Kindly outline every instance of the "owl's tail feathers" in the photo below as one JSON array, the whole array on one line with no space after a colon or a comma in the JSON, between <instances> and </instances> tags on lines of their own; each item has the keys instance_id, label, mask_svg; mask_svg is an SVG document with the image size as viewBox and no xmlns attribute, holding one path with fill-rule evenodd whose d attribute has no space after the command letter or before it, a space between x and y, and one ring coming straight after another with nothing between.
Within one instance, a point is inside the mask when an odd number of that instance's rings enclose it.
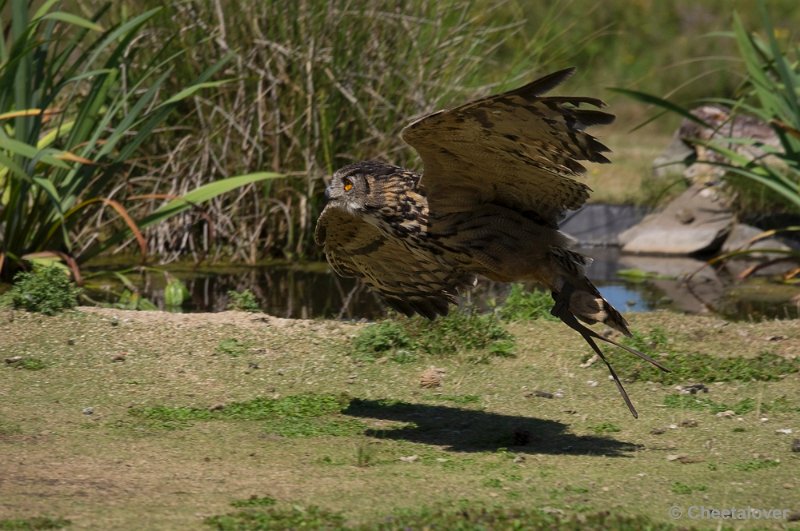
<instances>
[{"instance_id":1,"label":"owl's tail feathers","mask_svg":"<svg viewBox=\"0 0 800 531\"><path fill-rule=\"evenodd\" d=\"M625 320L600 294L591 282L584 277L577 288L568 280L564 281L559 292L553 291L555 304L551 311L552 315L558 317L571 328L579 333L606 365L617 387L633 416L638 419L638 414L615 371L595 341L597 339L623 349L639 357L666 372L671 371L649 356L637 350L600 335L578 322L577 317L590 324L602 322L628 336L631 335Z\"/></svg>"}]
</instances>

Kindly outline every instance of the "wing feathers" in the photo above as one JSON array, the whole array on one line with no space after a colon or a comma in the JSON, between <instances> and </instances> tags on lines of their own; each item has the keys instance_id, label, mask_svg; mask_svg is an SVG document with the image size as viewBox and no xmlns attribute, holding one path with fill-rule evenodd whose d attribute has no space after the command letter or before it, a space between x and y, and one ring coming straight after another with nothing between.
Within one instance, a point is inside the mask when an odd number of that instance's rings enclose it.
<instances>
[{"instance_id":1,"label":"wing feathers","mask_svg":"<svg viewBox=\"0 0 800 531\"><path fill-rule=\"evenodd\" d=\"M431 211L450 212L467 211L482 203L494 203L517 210L534 212L548 224L554 227L565 210L579 207L588 199L589 187L573 178L585 172L585 168L579 161L604 163L609 161L604 155L609 149L584 130L589 126L612 123L614 116L601 110L581 108L581 105L604 106L601 100L589 97L541 96L571 76L575 69L564 69L506 93L477 100L450 110L433 113L409 125L402 133L402 138L419 152L424 164L424 174L420 184L426 191Z\"/></svg>"},{"instance_id":2,"label":"wing feathers","mask_svg":"<svg viewBox=\"0 0 800 531\"><path fill-rule=\"evenodd\" d=\"M315 232L316 243L322 246L331 266L339 275L360 277L371 287L377 291L390 306L407 315L418 313L432 319L437 315L446 315L449 303L457 301L458 288L473 284L474 276L448 267L438 262L435 256L420 250L410 251L397 239L385 235L366 221L333 206L327 206L320 215Z\"/></svg>"}]
</instances>

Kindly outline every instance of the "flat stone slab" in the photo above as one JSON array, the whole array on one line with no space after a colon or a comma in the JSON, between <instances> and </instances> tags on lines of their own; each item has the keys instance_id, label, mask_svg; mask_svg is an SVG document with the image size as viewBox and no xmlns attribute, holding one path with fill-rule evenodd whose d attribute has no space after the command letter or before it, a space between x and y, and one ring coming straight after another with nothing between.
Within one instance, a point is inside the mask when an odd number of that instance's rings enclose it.
<instances>
[{"instance_id":1,"label":"flat stone slab","mask_svg":"<svg viewBox=\"0 0 800 531\"><path fill-rule=\"evenodd\" d=\"M579 210L571 214L559 227L561 231L576 239L583 246L619 246L619 234L640 222L646 216L647 208L630 205L592 204L587 204Z\"/></svg>"},{"instance_id":2,"label":"flat stone slab","mask_svg":"<svg viewBox=\"0 0 800 531\"><path fill-rule=\"evenodd\" d=\"M640 223L618 235L624 253L645 254L687 255L714 252L718 250L730 231L735 219L726 199L716 188L699 184L695 184L657 213L650 214Z\"/></svg>"}]
</instances>

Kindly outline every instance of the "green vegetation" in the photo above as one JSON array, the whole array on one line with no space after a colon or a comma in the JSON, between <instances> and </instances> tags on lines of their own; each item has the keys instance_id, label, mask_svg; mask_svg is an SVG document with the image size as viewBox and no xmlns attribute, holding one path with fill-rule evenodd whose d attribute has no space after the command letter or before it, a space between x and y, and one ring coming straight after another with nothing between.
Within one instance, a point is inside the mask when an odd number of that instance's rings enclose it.
<instances>
[{"instance_id":1,"label":"green vegetation","mask_svg":"<svg viewBox=\"0 0 800 531\"><path fill-rule=\"evenodd\" d=\"M274 520L294 518L289 525L357 529L500 529L685 528L695 522L670 519L669 506L699 495L707 506L783 507L787 489L797 485L791 429L800 419L796 397L800 395L797 373L771 381L710 385L710 393L673 399L674 385L634 382L626 386L641 415L635 422L609 382L593 387L586 380L599 380L598 367L582 367L574 351L581 339L566 335L560 323L512 324L519 356L493 359L490 365L470 363L465 356L436 358L447 374L437 391L420 387L420 375L433 361L422 356L413 363L364 363L348 353L351 338L368 325L338 322L280 320L280 326L254 325L250 314L171 314L168 319L153 313L94 308L48 316L26 312L2 312L2 340L11 355L42 360L49 368L40 373L18 370L0 358L0 389L15 399L0 401L0 444L6 456L0 490L7 518L26 519L43 513L37 500L47 499L47 514L68 516L74 527L115 529L129 522L149 528L195 528L210 516L209 525L282 527ZM735 350L743 358L755 357L766 344L782 357L793 352L793 341L770 341L768 337L797 337L797 321L774 321L708 328L714 319L666 313L629 315L632 328L645 331L658 327L672 331L666 350L701 347L708 356ZM214 354L221 339L236 337L266 347L239 358ZM755 399L756 409L736 420L710 418L719 407L748 407ZM323 524L310 505L343 518ZM700 427L653 430L681 422L695 417ZM532 390L558 391L564 396L536 399ZM80 511L75 511L75 489L82 491ZM678 462L664 458L671 454L688 457ZM756 414L772 410L766 423ZM126 351L123 362L112 357Z\"/></svg>"},{"instance_id":2,"label":"green vegetation","mask_svg":"<svg viewBox=\"0 0 800 531\"><path fill-rule=\"evenodd\" d=\"M613 433L620 432L621 428L615 424L608 422L604 422L590 427L590 429L595 433L601 434L604 433Z\"/></svg>"},{"instance_id":3,"label":"green vegetation","mask_svg":"<svg viewBox=\"0 0 800 531\"><path fill-rule=\"evenodd\" d=\"M440 317L433 321L418 317L388 320L365 327L353 341L353 349L355 356L361 359L371 360L386 357L401 363L412 361L421 355L438 356L450 356L465 353L473 353L473 361L486 362L489 356L514 356L514 339L493 314L484 315L471 311L452 311L446 316Z\"/></svg>"},{"instance_id":4,"label":"green vegetation","mask_svg":"<svg viewBox=\"0 0 800 531\"><path fill-rule=\"evenodd\" d=\"M266 507L275 505L277 502L273 497L267 496L261 497L253 495L249 498L241 500L236 500L230 503L234 507L240 508L249 507Z\"/></svg>"},{"instance_id":5,"label":"green vegetation","mask_svg":"<svg viewBox=\"0 0 800 531\"><path fill-rule=\"evenodd\" d=\"M671 491L675 494L691 494L697 492L703 492L707 490L707 487L704 485L698 485L692 486L679 481L673 483L671 487Z\"/></svg>"},{"instance_id":6,"label":"green vegetation","mask_svg":"<svg viewBox=\"0 0 800 531\"><path fill-rule=\"evenodd\" d=\"M260 312L260 307L253 292L248 289L243 290L245 291L239 292L232 290L227 293L229 300L227 306L227 310L250 312Z\"/></svg>"},{"instance_id":7,"label":"green vegetation","mask_svg":"<svg viewBox=\"0 0 800 531\"><path fill-rule=\"evenodd\" d=\"M647 518L622 515L613 515L609 512L603 512L565 516L553 511L549 512L530 508L507 508L462 502L460 508L427 508L402 510L375 521L360 525L346 525L342 514L311 507L271 508L264 511L245 511L207 518L205 523L221 531L234 530L309 529L338 530L361 530L402 531L413 529L475 531L492 530L524 530L572 531L576 529L595 531L611 529L623 531L631 531L645 529L652 531L669 531L678 529L669 524L655 522Z\"/></svg>"},{"instance_id":8,"label":"green vegetation","mask_svg":"<svg viewBox=\"0 0 800 531\"><path fill-rule=\"evenodd\" d=\"M71 525L70 521L62 518L40 517L33 517L21 519L0 519L0 530L7 531L27 531L53 529L60 529L65 528Z\"/></svg>"},{"instance_id":9,"label":"green vegetation","mask_svg":"<svg viewBox=\"0 0 800 531\"><path fill-rule=\"evenodd\" d=\"M699 353L676 352L669 344L666 334L663 329L656 327L647 334L634 332L632 338L624 338L624 343L656 358L669 368L671 372L663 372L633 356L621 356L614 360L616 370L629 381L649 381L670 384L693 382L701 382L752 381L771 381L778 380L784 375L800 371L800 360L782 357L770 352L764 351L753 357L722 357Z\"/></svg>"},{"instance_id":10,"label":"green vegetation","mask_svg":"<svg viewBox=\"0 0 800 531\"><path fill-rule=\"evenodd\" d=\"M785 30L775 27L766 2L761 0L757 3L762 37L748 29L741 13L733 12L733 31L719 34L714 37L734 42L745 71L745 81L736 89L734 97L716 97L721 94L706 95L706 101L725 105L732 109L732 118L740 114L755 116L771 127L781 142L778 148L764 144L761 138L736 138L721 134L709 141L694 138L688 140L723 157L722 161L709 163L724 170L726 182L732 190L740 211L747 213L755 209L762 211L787 210L800 213L800 155L800 106L797 95L800 88L800 66L797 49L791 39L779 37ZM645 103L654 104L708 128L717 129L690 113L690 107L677 104L650 94L623 89L615 89ZM756 157L741 152L740 147L757 148L762 154ZM724 134L724 126L718 126Z\"/></svg>"},{"instance_id":11,"label":"green vegetation","mask_svg":"<svg viewBox=\"0 0 800 531\"><path fill-rule=\"evenodd\" d=\"M28 272L22 271L16 274L14 278L15 283L9 293L13 306L28 311L42 313L46 315L54 315L65 310L73 308L77 305L77 298L81 291L69 280L69 272L62 267L52 265L48 266L34 265L33 270Z\"/></svg>"},{"instance_id":12,"label":"green vegetation","mask_svg":"<svg viewBox=\"0 0 800 531\"><path fill-rule=\"evenodd\" d=\"M536 289L532 290L528 290L521 284L513 284L508 295L503 304L496 310L501 319L508 321L516 321L542 319L549 320L558 320L556 316L551 315L550 311L553 306L554 302L550 294L545 291Z\"/></svg>"},{"instance_id":13,"label":"green vegetation","mask_svg":"<svg viewBox=\"0 0 800 531\"><path fill-rule=\"evenodd\" d=\"M780 465L780 461L773 459L768 459L761 458L757 459L753 459L735 464L735 468L740 471L748 472L753 471L777 467Z\"/></svg>"},{"instance_id":14,"label":"green vegetation","mask_svg":"<svg viewBox=\"0 0 800 531\"><path fill-rule=\"evenodd\" d=\"M336 530L345 529L344 525L345 519L341 514L327 511L314 506L303 508L295 506L288 508L274 508L258 511L242 511L230 514L210 517L205 520L206 524L220 531L256 531L260 530L267 531L277 529L305 529Z\"/></svg>"},{"instance_id":15,"label":"green vegetation","mask_svg":"<svg viewBox=\"0 0 800 531\"><path fill-rule=\"evenodd\" d=\"M129 409L130 415L145 421L148 427L171 429L179 429L189 427L195 421L230 420L262 421L266 433L287 437L344 436L363 432L366 426L360 421L339 414L350 405L350 399L343 395L330 395L304 394L275 399L258 398L244 402L237 402L210 408L155 406Z\"/></svg>"},{"instance_id":16,"label":"green vegetation","mask_svg":"<svg viewBox=\"0 0 800 531\"><path fill-rule=\"evenodd\" d=\"M216 348L216 353L227 355L233 357L238 357L247 354L251 348L251 343L235 338L225 338L219 342Z\"/></svg>"},{"instance_id":17,"label":"green vegetation","mask_svg":"<svg viewBox=\"0 0 800 531\"><path fill-rule=\"evenodd\" d=\"M4 0L0 7L8 15L0 48L0 240L0 276L9 279L27 258L46 256L61 259L77 274L77 263L134 237L143 256L148 250L142 230L233 188L276 176L272 174L261 174L220 181L177 198L173 192L164 197L171 200L153 212L152 193L145 202L140 195L135 201L141 206L135 214L129 210L136 193L124 194L119 189L131 191L129 179L141 162L132 159L183 102L202 89L220 86L224 81L210 81L233 57L229 55L205 64L198 74L184 78L171 97L165 97L166 82L182 54L169 50L169 45L140 42L145 28L160 10L141 11L116 23L108 16L109 4L84 17L55 9L56 1L39 4L12 0L6 10ZM148 61L134 60L144 48L151 54Z\"/></svg>"},{"instance_id":18,"label":"green vegetation","mask_svg":"<svg viewBox=\"0 0 800 531\"><path fill-rule=\"evenodd\" d=\"M707 410L714 414L727 411L732 411L737 415L743 415L756 409L756 403L754 399L750 398L743 399L732 405L723 403L719 403L705 397L694 395L679 395L673 394L664 397L664 405L670 408L698 410Z\"/></svg>"}]
</instances>

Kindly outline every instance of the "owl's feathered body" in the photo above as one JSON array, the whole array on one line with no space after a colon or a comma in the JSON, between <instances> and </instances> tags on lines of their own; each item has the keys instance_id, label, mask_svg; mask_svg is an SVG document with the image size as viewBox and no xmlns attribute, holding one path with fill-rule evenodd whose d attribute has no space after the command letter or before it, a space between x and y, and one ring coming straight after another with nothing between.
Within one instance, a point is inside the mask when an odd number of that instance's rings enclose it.
<instances>
[{"instance_id":1,"label":"owl's feathered body","mask_svg":"<svg viewBox=\"0 0 800 531\"><path fill-rule=\"evenodd\" d=\"M609 162L603 154L609 150L584 130L588 125L610 123L614 116L580 105L603 106L602 101L593 98L540 96L572 74L571 69L552 74L518 89L427 116L405 128L402 137L420 153L425 167L423 176L382 162L368 161L352 164L336 171L325 193L329 200L317 223L316 236L334 270L341 275L361 277L394 308L408 315L419 313L429 318L447 313L449 303L456 302L459 289L472 286L477 275L504 282L533 280L548 286L556 302L552 312L580 333L605 362L593 338L610 342L659 365L643 354L607 339L578 323L575 317L589 324L602 322L629 336L628 323L602 296L584 274L589 260L569 248L570 239L558 230L558 222L566 210L580 207L588 199L589 187L573 178L586 170L578 161ZM632 412L636 414L610 365L608 366Z\"/></svg>"}]
</instances>

